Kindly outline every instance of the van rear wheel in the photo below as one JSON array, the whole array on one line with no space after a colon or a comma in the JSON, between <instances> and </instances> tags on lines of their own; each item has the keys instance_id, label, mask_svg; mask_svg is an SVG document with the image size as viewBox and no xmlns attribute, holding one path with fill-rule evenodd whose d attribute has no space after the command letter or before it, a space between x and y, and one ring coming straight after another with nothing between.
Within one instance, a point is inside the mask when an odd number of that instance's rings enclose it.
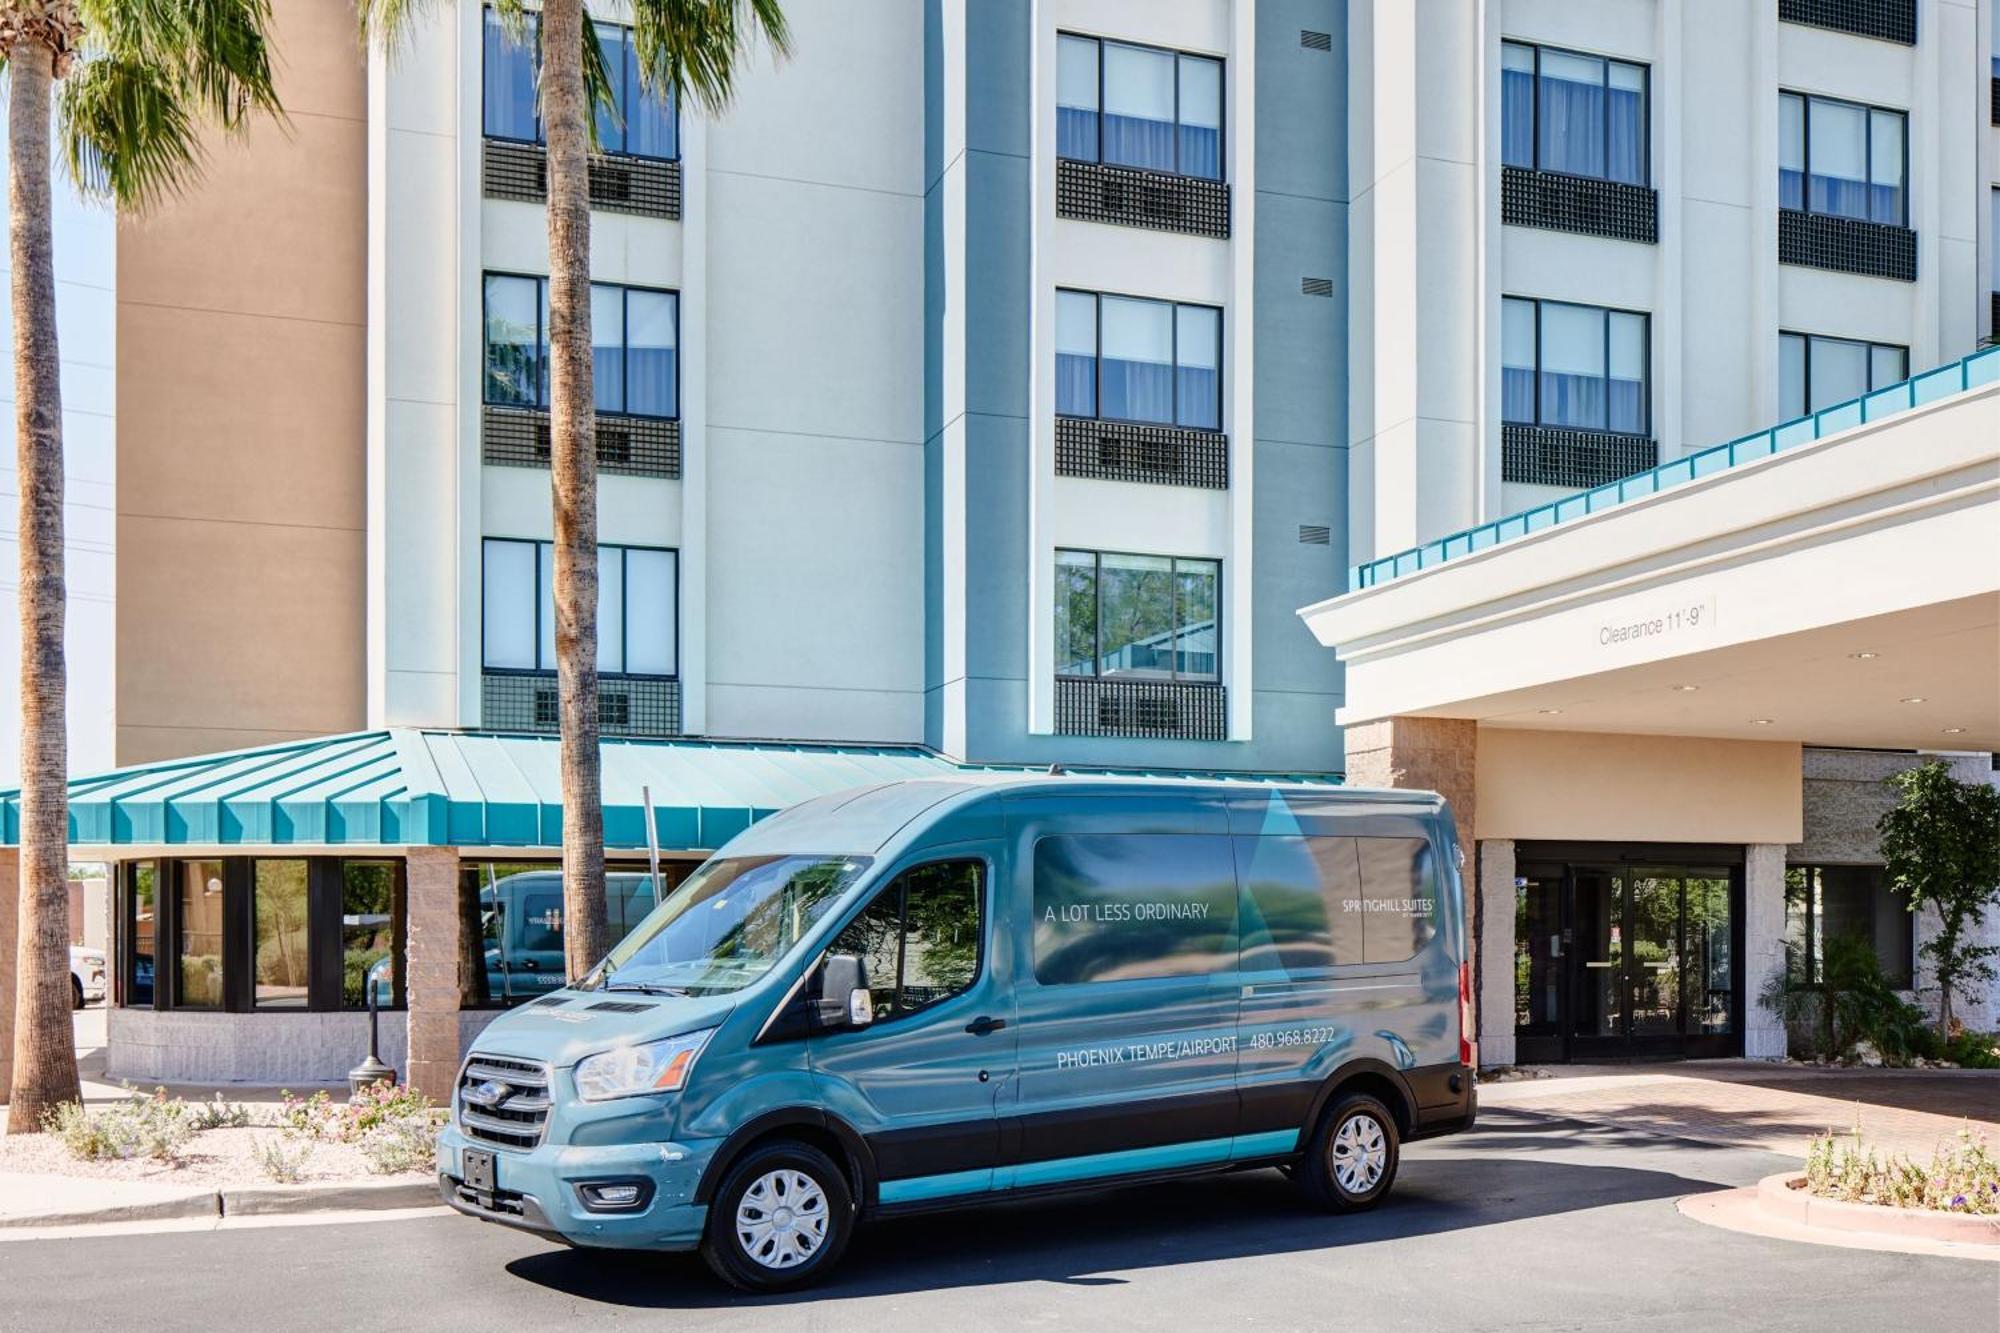
<instances>
[{"instance_id":1,"label":"van rear wheel","mask_svg":"<svg viewBox=\"0 0 2000 1333\"><path fill-rule=\"evenodd\" d=\"M767 1292L797 1288L817 1280L836 1265L851 1236L855 1220L851 1193L841 1169L823 1151L801 1142L781 1141L753 1149L733 1164L711 1201L702 1255L715 1274L741 1291Z\"/></svg>"},{"instance_id":2,"label":"van rear wheel","mask_svg":"<svg viewBox=\"0 0 2000 1333\"><path fill-rule=\"evenodd\" d=\"M1390 1191L1399 1165L1399 1136L1395 1116L1376 1098L1364 1093L1351 1093L1339 1098L1320 1120L1295 1179L1315 1206L1334 1212L1360 1211L1372 1207Z\"/></svg>"}]
</instances>

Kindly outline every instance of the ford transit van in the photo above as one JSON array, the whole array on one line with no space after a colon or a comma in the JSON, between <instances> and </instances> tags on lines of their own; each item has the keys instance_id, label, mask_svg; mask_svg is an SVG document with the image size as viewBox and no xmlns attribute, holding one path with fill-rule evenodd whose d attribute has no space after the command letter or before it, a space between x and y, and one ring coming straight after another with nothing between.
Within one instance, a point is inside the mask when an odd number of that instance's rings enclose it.
<instances>
[{"instance_id":1,"label":"ford transit van","mask_svg":"<svg viewBox=\"0 0 2000 1333\"><path fill-rule=\"evenodd\" d=\"M1205 1172L1282 1167L1315 1204L1337 1212L1371 1207L1392 1188L1403 1143L1470 1127L1476 1108L1458 848L1449 808L1426 792L1052 776L905 781L812 800L751 826L689 877L584 978L500 1016L472 1042L437 1151L440 1193L457 1211L580 1246L700 1250L723 1280L752 1291L801 1285L825 1275L868 1217Z\"/></svg>"}]
</instances>

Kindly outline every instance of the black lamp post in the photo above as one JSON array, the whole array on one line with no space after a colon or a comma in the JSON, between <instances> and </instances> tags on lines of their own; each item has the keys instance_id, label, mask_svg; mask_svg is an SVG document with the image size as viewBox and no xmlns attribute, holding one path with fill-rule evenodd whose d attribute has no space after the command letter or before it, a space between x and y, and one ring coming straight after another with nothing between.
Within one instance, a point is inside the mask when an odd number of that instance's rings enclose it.
<instances>
[{"instance_id":1,"label":"black lamp post","mask_svg":"<svg viewBox=\"0 0 2000 1333\"><path fill-rule=\"evenodd\" d=\"M378 1053L378 991L374 982L364 971L364 983L367 987L369 1022L369 1047L366 1060L349 1071L350 1101L358 1099L365 1089L373 1085L383 1083L394 1084L396 1077L395 1070L380 1059Z\"/></svg>"}]
</instances>

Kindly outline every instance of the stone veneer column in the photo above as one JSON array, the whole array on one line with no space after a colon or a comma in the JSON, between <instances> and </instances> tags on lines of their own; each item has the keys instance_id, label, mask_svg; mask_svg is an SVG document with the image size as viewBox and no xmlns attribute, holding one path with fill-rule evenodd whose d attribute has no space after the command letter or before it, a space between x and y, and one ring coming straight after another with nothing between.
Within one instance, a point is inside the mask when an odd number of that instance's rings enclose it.
<instances>
[{"instance_id":1,"label":"stone veneer column","mask_svg":"<svg viewBox=\"0 0 2000 1333\"><path fill-rule=\"evenodd\" d=\"M16 991L18 941L19 853L15 847L0 847L0 1105L10 1098L13 1043L17 1000ZM4 1119L0 1119L0 1127L4 1127Z\"/></svg>"},{"instance_id":2,"label":"stone veneer column","mask_svg":"<svg viewBox=\"0 0 2000 1333\"><path fill-rule=\"evenodd\" d=\"M1747 1058L1779 1060L1787 1055L1787 1036L1782 1017L1762 1004L1763 991L1773 976L1782 976L1785 965L1785 879L1787 847L1781 844L1751 844L1746 847L1744 910L1744 1053Z\"/></svg>"},{"instance_id":3,"label":"stone veneer column","mask_svg":"<svg viewBox=\"0 0 2000 1333\"><path fill-rule=\"evenodd\" d=\"M450 1099L461 1058L459 1021L461 988L459 975L461 916L458 903L459 855L457 848L415 847L407 851L407 941L406 986L408 1038L407 1083L442 1104Z\"/></svg>"},{"instance_id":4,"label":"stone veneer column","mask_svg":"<svg viewBox=\"0 0 2000 1333\"><path fill-rule=\"evenodd\" d=\"M1480 1066L1489 1068L1511 1065L1516 1061L1515 1015L1516 1008L1514 956L1515 942L1514 909L1516 901L1516 849L1512 839L1482 839L1477 844L1478 883L1477 896L1480 913L1480 987L1477 999Z\"/></svg>"}]
</instances>

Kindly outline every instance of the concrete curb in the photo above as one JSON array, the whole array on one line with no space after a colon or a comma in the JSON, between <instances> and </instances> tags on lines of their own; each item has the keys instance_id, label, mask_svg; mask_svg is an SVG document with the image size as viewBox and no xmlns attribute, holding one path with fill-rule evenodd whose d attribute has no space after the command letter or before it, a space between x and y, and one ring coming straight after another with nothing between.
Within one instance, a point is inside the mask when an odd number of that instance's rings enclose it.
<instances>
[{"instance_id":1,"label":"concrete curb","mask_svg":"<svg viewBox=\"0 0 2000 1333\"><path fill-rule=\"evenodd\" d=\"M1813 1195L1793 1184L1804 1179L1795 1172L1782 1172L1762 1178L1755 1187L1758 1209L1795 1226L1854 1233L1924 1239L1955 1244L2000 1248L2000 1216L1960 1214L1830 1199Z\"/></svg>"},{"instance_id":2,"label":"concrete curb","mask_svg":"<svg viewBox=\"0 0 2000 1333\"><path fill-rule=\"evenodd\" d=\"M92 1209L0 1216L0 1228L48 1228L141 1221L333 1212L398 1210L440 1205L435 1179L428 1177L414 1180L348 1181L293 1185L251 1186L194 1192L165 1199L110 1205Z\"/></svg>"}]
</instances>

